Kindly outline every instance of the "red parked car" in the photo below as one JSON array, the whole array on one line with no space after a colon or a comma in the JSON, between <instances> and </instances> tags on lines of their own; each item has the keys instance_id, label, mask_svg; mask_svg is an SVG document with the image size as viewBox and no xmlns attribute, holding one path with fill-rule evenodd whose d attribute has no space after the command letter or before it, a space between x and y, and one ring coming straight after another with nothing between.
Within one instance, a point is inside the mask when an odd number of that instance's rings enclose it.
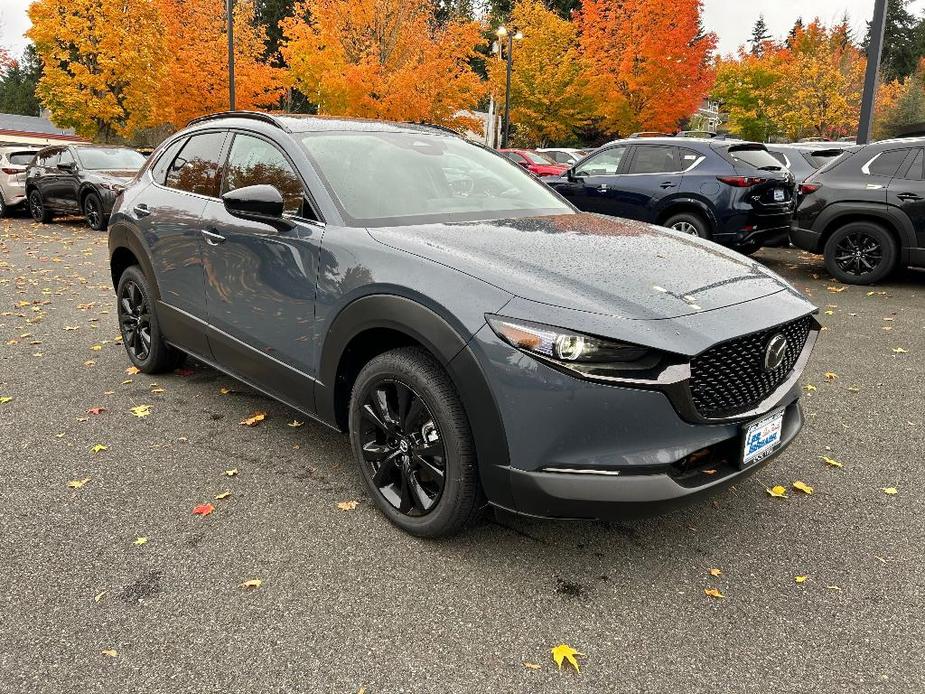
<instances>
[{"instance_id":1,"label":"red parked car","mask_svg":"<svg viewBox=\"0 0 925 694\"><path fill-rule=\"evenodd\" d=\"M516 163L522 166L529 171L539 177L554 176L561 176L568 168L568 166L558 163L535 151L519 149L500 149L499 152Z\"/></svg>"}]
</instances>

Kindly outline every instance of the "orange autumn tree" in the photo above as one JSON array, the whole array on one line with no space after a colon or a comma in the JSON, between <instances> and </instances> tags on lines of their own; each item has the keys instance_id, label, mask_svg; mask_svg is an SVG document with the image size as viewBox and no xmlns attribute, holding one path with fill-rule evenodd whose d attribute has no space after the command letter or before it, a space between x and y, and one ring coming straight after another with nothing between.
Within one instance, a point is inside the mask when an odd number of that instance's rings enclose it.
<instances>
[{"instance_id":1,"label":"orange autumn tree","mask_svg":"<svg viewBox=\"0 0 925 694\"><path fill-rule=\"evenodd\" d=\"M701 0L584 0L576 15L581 47L590 67L589 76L590 90L602 100L603 128L624 134L640 130L674 131L679 122L695 111L713 83L714 75L710 58L717 39L713 33L702 34L700 28Z\"/></svg>"},{"instance_id":2,"label":"orange autumn tree","mask_svg":"<svg viewBox=\"0 0 925 694\"><path fill-rule=\"evenodd\" d=\"M514 42L513 65L511 84L511 124L515 126L517 140L532 146L568 141L576 129L591 122L599 102L590 91L586 74L589 68L579 49L576 26L550 10L539 0L518 0L514 6L510 20L511 27L522 32L523 39ZM506 61L494 58L488 61L487 70L492 93L498 103L503 103L506 78Z\"/></svg>"},{"instance_id":3,"label":"orange autumn tree","mask_svg":"<svg viewBox=\"0 0 925 694\"><path fill-rule=\"evenodd\" d=\"M440 29L434 19L434 4L425 0L303 0L282 24L283 42L281 49L296 87L325 114L456 125L466 121L454 115L461 109L473 108L484 91L484 87L468 62L476 56L475 48L482 40L478 23L452 19Z\"/></svg>"},{"instance_id":4,"label":"orange autumn tree","mask_svg":"<svg viewBox=\"0 0 925 694\"><path fill-rule=\"evenodd\" d=\"M73 127L79 134L90 138L107 140L116 135L129 137L138 129L156 124L155 109L161 72L166 49L154 0L36 0L27 10L33 27L26 33L34 43L44 68L36 92L43 106L51 110L53 122L62 127Z\"/></svg>"},{"instance_id":5,"label":"orange autumn tree","mask_svg":"<svg viewBox=\"0 0 925 694\"><path fill-rule=\"evenodd\" d=\"M165 35L170 36L170 50L164 54L167 64L166 75L159 94L161 119L179 128L197 116L213 112L227 110L229 106L226 23L224 3L213 0L158 0ZM254 0L235 0L234 27L236 102L237 109L257 109L274 105L283 93L283 71L271 65L263 58L265 31L255 20Z\"/></svg>"}]
</instances>

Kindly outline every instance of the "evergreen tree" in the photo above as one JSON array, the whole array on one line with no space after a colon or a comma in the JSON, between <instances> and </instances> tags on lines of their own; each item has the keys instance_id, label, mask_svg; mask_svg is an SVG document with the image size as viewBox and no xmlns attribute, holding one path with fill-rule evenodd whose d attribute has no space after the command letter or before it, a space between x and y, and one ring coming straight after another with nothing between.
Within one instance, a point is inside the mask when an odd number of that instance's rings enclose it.
<instances>
[{"instance_id":1,"label":"evergreen tree","mask_svg":"<svg viewBox=\"0 0 925 694\"><path fill-rule=\"evenodd\" d=\"M24 51L22 58L14 63L0 79L0 112L14 114L35 116L39 115L41 106L35 94L35 89L41 74L41 63L32 44L29 44Z\"/></svg>"},{"instance_id":2,"label":"evergreen tree","mask_svg":"<svg viewBox=\"0 0 925 694\"><path fill-rule=\"evenodd\" d=\"M914 73L920 56L917 55L918 23L907 8L908 0L888 0L886 24L880 66L882 80L902 79ZM863 47L866 53L869 49L871 28L869 21Z\"/></svg>"},{"instance_id":3,"label":"evergreen tree","mask_svg":"<svg viewBox=\"0 0 925 694\"><path fill-rule=\"evenodd\" d=\"M256 0L255 5L257 23L264 27L267 36L266 47L266 57L272 60L278 67L282 65L279 55L279 50L282 34L280 24L283 19L293 14L295 0Z\"/></svg>"},{"instance_id":4,"label":"evergreen tree","mask_svg":"<svg viewBox=\"0 0 925 694\"><path fill-rule=\"evenodd\" d=\"M763 50L763 44L771 38L763 14L760 14L753 28L751 37L749 41L751 45L751 53L757 56L762 54Z\"/></svg>"},{"instance_id":5,"label":"evergreen tree","mask_svg":"<svg viewBox=\"0 0 925 694\"><path fill-rule=\"evenodd\" d=\"M803 31L804 25L802 17L798 17L790 31L787 37L786 44L788 48L792 47L794 40L799 32Z\"/></svg>"}]
</instances>

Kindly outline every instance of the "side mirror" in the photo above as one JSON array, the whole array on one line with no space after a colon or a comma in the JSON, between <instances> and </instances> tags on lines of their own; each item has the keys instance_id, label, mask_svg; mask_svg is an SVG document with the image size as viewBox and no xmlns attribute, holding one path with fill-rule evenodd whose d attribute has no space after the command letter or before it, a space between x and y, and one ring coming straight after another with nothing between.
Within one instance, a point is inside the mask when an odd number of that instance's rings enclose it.
<instances>
[{"instance_id":1,"label":"side mirror","mask_svg":"<svg viewBox=\"0 0 925 694\"><path fill-rule=\"evenodd\" d=\"M76 168L75 163L73 162L61 162L57 164L57 169L69 172L73 172Z\"/></svg>"},{"instance_id":2,"label":"side mirror","mask_svg":"<svg viewBox=\"0 0 925 694\"><path fill-rule=\"evenodd\" d=\"M582 177L578 176L576 172L574 167L568 169L565 173L566 179L570 182L576 183L582 181L583 179Z\"/></svg>"},{"instance_id":3,"label":"side mirror","mask_svg":"<svg viewBox=\"0 0 925 694\"><path fill-rule=\"evenodd\" d=\"M221 197L226 210L232 215L242 219L264 223L273 226L279 231L291 229L292 225L289 221L283 218L284 206L284 200L278 189L271 185L261 184L239 188L225 193Z\"/></svg>"}]
</instances>

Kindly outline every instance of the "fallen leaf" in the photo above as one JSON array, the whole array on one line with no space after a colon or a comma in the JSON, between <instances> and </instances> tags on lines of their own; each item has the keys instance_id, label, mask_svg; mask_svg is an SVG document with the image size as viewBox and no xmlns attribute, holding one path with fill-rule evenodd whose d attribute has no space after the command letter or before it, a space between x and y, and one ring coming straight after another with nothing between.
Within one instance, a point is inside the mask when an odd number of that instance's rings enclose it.
<instances>
[{"instance_id":1,"label":"fallen leaf","mask_svg":"<svg viewBox=\"0 0 925 694\"><path fill-rule=\"evenodd\" d=\"M293 420L286 425L289 427L294 428L298 428L304 426L304 422L296 420Z\"/></svg>"},{"instance_id":2,"label":"fallen leaf","mask_svg":"<svg viewBox=\"0 0 925 694\"><path fill-rule=\"evenodd\" d=\"M899 492L898 491L895 487L889 487L885 488L882 488L882 490L885 494L890 495L895 495Z\"/></svg>"},{"instance_id":3,"label":"fallen leaf","mask_svg":"<svg viewBox=\"0 0 925 694\"><path fill-rule=\"evenodd\" d=\"M250 417L246 418L239 423L249 427L255 426L260 422L266 419L266 413L261 411L255 411Z\"/></svg>"},{"instance_id":4,"label":"fallen leaf","mask_svg":"<svg viewBox=\"0 0 925 694\"><path fill-rule=\"evenodd\" d=\"M725 598L721 591L715 588L705 588L704 591L705 595L717 599L721 599Z\"/></svg>"},{"instance_id":5,"label":"fallen leaf","mask_svg":"<svg viewBox=\"0 0 925 694\"><path fill-rule=\"evenodd\" d=\"M780 485L777 485L772 488L766 489L767 492L770 496L778 498L787 498L786 488Z\"/></svg>"},{"instance_id":6,"label":"fallen leaf","mask_svg":"<svg viewBox=\"0 0 925 694\"><path fill-rule=\"evenodd\" d=\"M800 575L802 576L795 576L795 581L798 585L799 584L805 583L808 577L804 575Z\"/></svg>"},{"instance_id":7,"label":"fallen leaf","mask_svg":"<svg viewBox=\"0 0 925 694\"><path fill-rule=\"evenodd\" d=\"M90 450L94 453L100 453L100 452L108 450L108 447L102 444L95 444Z\"/></svg>"},{"instance_id":8,"label":"fallen leaf","mask_svg":"<svg viewBox=\"0 0 925 694\"><path fill-rule=\"evenodd\" d=\"M0 405L5 404L11 402L14 398L11 396L0 396Z\"/></svg>"},{"instance_id":9,"label":"fallen leaf","mask_svg":"<svg viewBox=\"0 0 925 694\"><path fill-rule=\"evenodd\" d=\"M87 410L87 414L95 415L99 415L107 410L103 407L92 407Z\"/></svg>"},{"instance_id":10,"label":"fallen leaf","mask_svg":"<svg viewBox=\"0 0 925 694\"><path fill-rule=\"evenodd\" d=\"M131 379L126 379L121 382L121 385L127 385L133 383L133 380Z\"/></svg>"},{"instance_id":11,"label":"fallen leaf","mask_svg":"<svg viewBox=\"0 0 925 694\"><path fill-rule=\"evenodd\" d=\"M134 366L131 366L125 369L125 373L129 375L135 375L139 373L140 373L140 369Z\"/></svg>"},{"instance_id":12,"label":"fallen leaf","mask_svg":"<svg viewBox=\"0 0 925 694\"><path fill-rule=\"evenodd\" d=\"M203 503L195 507L192 512L195 515L206 516L212 513L215 509L213 503Z\"/></svg>"},{"instance_id":13,"label":"fallen leaf","mask_svg":"<svg viewBox=\"0 0 925 694\"><path fill-rule=\"evenodd\" d=\"M835 293L839 293L844 291L848 288L845 286L828 286L826 287L829 292Z\"/></svg>"},{"instance_id":14,"label":"fallen leaf","mask_svg":"<svg viewBox=\"0 0 925 694\"><path fill-rule=\"evenodd\" d=\"M104 596L106 595L107 591L103 591L99 593L94 597L94 602L99 603Z\"/></svg>"},{"instance_id":15,"label":"fallen leaf","mask_svg":"<svg viewBox=\"0 0 925 694\"><path fill-rule=\"evenodd\" d=\"M151 415L151 405L144 404L131 408L131 412L134 416L139 417L145 417Z\"/></svg>"},{"instance_id":16,"label":"fallen leaf","mask_svg":"<svg viewBox=\"0 0 925 694\"><path fill-rule=\"evenodd\" d=\"M101 351L102 349L102 345L97 344L92 346L89 348L93 351Z\"/></svg>"},{"instance_id":17,"label":"fallen leaf","mask_svg":"<svg viewBox=\"0 0 925 694\"><path fill-rule=\"evenodd\" d=\"M72 480L67 483L67 487L73 489L79 489L85 486L92 478L85 478L80 480Z\"/></svg>"},{"instance_id":18,"label":"fallen leaf","mask_svg":"<svg viewBox=\"0 0 925 694\"><path fill-rule=\"evenodd\" d=\"M108 649L101 651L102 655L109 657L115 658L119 655L117 650L115 649Z\"/></svg>"},{"instance_id":19,"label":"fallen leaf","mask_svg":"<svg viewBox=\"0 0 925 694\"><path fill-rule=\"evenodd\" d=\"M903 354L907 353L909 352L905 349L901 347L897 347L892 349L892 353Z\"/></svg>"},{"instance_id":20,"label":"fallen leaf","mask_svg":"<svg viewBox=\"0 0 925 694\"><path fill-rule=\"evenodd\" d=\"M834 459L827 456L819 456L821 460L822 460L827 464L834 467L840 468L844 467L842 463Z\"/></svg>"},{"instance_id":21,"label":"fallen leaf","mask_svg":"<svg viewBox=\"0 0 925 694\"><path fill-rule=\"evenodd\" d=\"M585 654L579 652L566 644L560 644L551 649L552 657L560 670L562 669L563 660L567 662L575 668L576 672L580 672L579 664L574 656L584 656Z\"/></svg>"},{"instance_id":22,"label":"fallen leaf","mask_svg":"<svg viewBox=\"0 0 925 694\"><path fill-rule=\"evenodd\" d=\"M829 585L825 587L828 589L837 591L841 591L841 589L839 586L835 585Z\"/></svg>"},{"instance_id":23,"label":"fallen leaf","mask_svg":"<svg viewBox=\"0 0 925 694\"><path fill-rule=\"evenodd\" d=\"M536 663L526 661L522 661L524 662L522 663L525 668L533 670L537 670L541 669L541 665Z\"/></svg>"},{"instance_id":24,"label":"fallen leaf","mask_svg":"<svg viewBox=\"0 0 925 694\"><path fill-rule=\"evenodd\" d=\"M226 395L231 393L232 391L231 389L226 387L222 387L219 391L221 395Z\"/></svg>"},{"instance_id":25,"label":"fallen leaf","mask_svg":"<svg viewBox=\"0 0 925 694\"><path fill-rule=\"evenodd\" d=\"M838 374L834 372L825 372L824 376L826 380L833 381L837 379L838 378Z\"/></svg>"},{"instance_id":26,"label":"fallen leaf","mask_svg":"<svg viewBox=\"0 0 925 694\"><path fill-rule=\"evenodd\" d=\"M238 472L237 468L232 468L234 469L225 470L224 475L229 477L234 476L238 474Z\"/></svg>"},{"instance_id":27,"label":"fallen leaf","mask_svg":"<svg viewBox=\"0 0 925 694\"><path fill-rule=\"evenodd\" d=\"M214 499L217 500L222 500L230 496L232 492L228 491L225 491L215 495Z\"/></svg>"},{"instance_id":28,"label":"fallen leaf","mask_svg":"<svg viewBox=\"0 0 925 694\"><path fill-rule=\"evenodd\" d=\"M142 545L148 542L148 538L146 537L139 536L134 540L133 544L136 545Z\"/></svg>"},{"instance_id":29,"label":"fallen leaf","mask_svg":"<svg viewBox=\"0 0 925 694\"><path fill-rule=\"evenodd\" d=\"M803 386L803 388L806 392L812 392L817 391L817 387L811 384L807 384Z\"/></svg>"},{"instance_id":30,"label":"fallen leaf","mask_svg":"<svg viewBox=\"0 0 925 694\"><path fill-rule=\"evenodd\" d=\"M722 572L719 568L712 568L708 570L710 575L715 577L720 576Z\"/></svg>"},{"instance_id":31,"label":"fallen leaf","mask_svg":"<svg viewBox=\"0 0 925 694\"><path fill-rule=\"evenodd\" d=\"M813 487L808 485L801 481L794 481L792 484L793 488L803 492L808 495L813 495Z\"/></svg>"},{"instance_id":32,"label":"fallen leaf","mask_svg":"<svg viewBox=\"0 0 925 694\"><path fill-rule=\"evenodd\" d=\"M243 582L239 587L246 589L256 589L261 587L262 583L262 579L251 579Z\"/></svg>"}]
</instances>

